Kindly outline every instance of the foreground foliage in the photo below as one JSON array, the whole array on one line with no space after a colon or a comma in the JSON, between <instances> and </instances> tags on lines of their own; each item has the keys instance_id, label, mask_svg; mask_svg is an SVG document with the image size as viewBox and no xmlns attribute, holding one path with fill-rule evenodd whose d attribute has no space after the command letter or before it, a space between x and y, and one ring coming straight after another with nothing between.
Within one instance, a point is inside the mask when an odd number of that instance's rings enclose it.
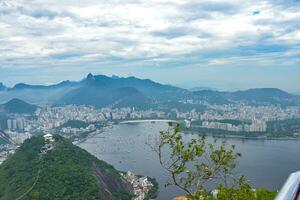
<instances>
[{"instance_id":1,"label":"foreground foliage","mask_svg":"<svg viewBox=\"0 0 300 200\"><path fill-rule=\"evenodd\" d=\"M209 143L205 137L193 137L187 141L183 139L179 124L175 124L169 123L169 128L165 131L160 131L160 136L152 148L157 153L161 166L170 173L170 181L165 185L175 185L185 192L188 199L195 200L209 200L213 199L222 200L269 200L274 199L276 193L263 189L253 190L251 186L246 180L244 176L238 176L236 172L237 160L242 155L235 151L235 146L227 144L226 141L218 142L220 141L215 140ZM208 187L208 185L214 185L218 192L213 196Z\"/></svg>"},{"instance_id":2,"label":"foreground foliage","mask_svg":"<svg viewBox=\"0 0 300 200\"><path fill-rule=\"evenodd\" d=\"M214 200L274 200L274 197L275 199L277 193L273 191L271 191L264 189L253 190L248 182L241 182L239 186L235 188L229 187L219 186L218 189L219 192L216 199ZM215 199L211 197L207 197L207 199Z\"/></svg>"}]
</instances>

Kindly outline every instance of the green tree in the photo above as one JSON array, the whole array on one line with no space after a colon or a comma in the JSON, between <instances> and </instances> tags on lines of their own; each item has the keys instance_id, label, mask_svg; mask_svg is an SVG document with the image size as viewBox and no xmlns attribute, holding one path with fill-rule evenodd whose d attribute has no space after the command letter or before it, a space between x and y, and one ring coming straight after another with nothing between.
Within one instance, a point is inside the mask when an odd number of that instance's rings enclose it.
<instances>
[{"instance_id":1,"label":"green tree","mask_svg":"<svg viewBox=\"0 0 300 200\"><path fill-rule=\"evenodd\" d=\"M234 171L237 165L237 161L241 154L235 151L235 145L230 145L225 141L220 142L220 141L215 140L209 144L205 137L199 137L195 139L191 139L187 141L183 139L179 124L169 123L169 128L165 131L161 131L158 140L150 147L157 153L161 166L170 173L171 180L165 185L175 185L184 191L189 199L213 199L209 191L206 187L208 182L214 183L218 191L217 200L250 200L263 199L263 195L271 196L266 191L260 192L259 196L255 193L250 184L246 180L244 176L237 176Z\"/></svg>"},{"instance_id":2,"label":"green tree","mask_svg":"<svg viewBox=\"0 0 300 200\"><path fill-rule=\"evenodd\" d=\"M257 200L271 200L275 199L277 193L273 191L270 191L266 189L258 189L256 192Z\"/></svg>"}]
</instances>

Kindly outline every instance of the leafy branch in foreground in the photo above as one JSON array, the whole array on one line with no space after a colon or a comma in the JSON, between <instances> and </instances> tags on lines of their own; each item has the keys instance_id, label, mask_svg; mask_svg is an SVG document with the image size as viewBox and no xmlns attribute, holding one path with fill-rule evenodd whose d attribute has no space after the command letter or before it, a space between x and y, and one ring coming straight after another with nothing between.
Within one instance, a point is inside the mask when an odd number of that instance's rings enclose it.
<instances>
[{"instance_id":1,"label":"leafy branch in foreground","mask_svg":"<svg viewBox=\"0 0 300 200\"><path fill-rule=\"evenodd\" d=\"M219 190L218 197L219 200L257 199L250 185L243 176L237 177L234 171L237 165L237 160L242 154L235 152L235 145L230 145L225 141L219 142L215 140L209 144L205 137L194 137L187 141L184 140L181 133L179 124L169 123L169 128L165 131L161 131L158 140L150 147L157 153L161 166L170 173L171 179L167 185L175 185L184 191L189 199L208 199L212 198L206 187L208 183L212 183Z\"/></svg>"}]
</instances>

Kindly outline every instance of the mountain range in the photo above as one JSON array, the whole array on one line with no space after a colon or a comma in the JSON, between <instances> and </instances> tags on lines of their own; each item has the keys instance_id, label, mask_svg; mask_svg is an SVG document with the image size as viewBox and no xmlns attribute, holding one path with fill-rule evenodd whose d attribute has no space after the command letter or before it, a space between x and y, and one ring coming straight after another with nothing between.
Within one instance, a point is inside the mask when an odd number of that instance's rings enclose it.
<instances>
[{"instance_id":1,"label":"mountain range","mask_svg":"<svg viewBox=\"0 0 300 200\"><path fill-rule=\"evenodd\" d=\"M52 85L29 85L24 83L20 83L11 88L0 86L0 104L15 98L34 104L61 105L71 104L82 105L92 105L98 107L125 107L148 108L168 108L175 105L179 107L187 107L186 103L181 103L187 100L192 100L204 102L211 104L245 103L255 105L277 104L282 105L300 105L300 96L291 94L276 88L260 88L234 92L223 92L212 90L204 89L196 91L192 91L169 85L160 84L149 79L139 79L135 77L128 77L126 78L115 76L110 77L102 75L96 75L88 74L85 78L80 81L64 81L60 83Z\"/></svg>"}]
</instances>

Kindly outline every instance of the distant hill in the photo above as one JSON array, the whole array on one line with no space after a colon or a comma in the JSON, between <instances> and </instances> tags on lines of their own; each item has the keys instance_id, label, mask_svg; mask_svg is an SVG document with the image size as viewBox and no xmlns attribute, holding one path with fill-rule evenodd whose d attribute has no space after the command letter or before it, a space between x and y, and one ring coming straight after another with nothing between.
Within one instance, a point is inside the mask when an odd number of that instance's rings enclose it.
<instances>
[{"instance_id":1,"label":"distant hill","mask_svg":"<svg viewBox=\"0 0 300 200\"><path fill-rule=\"evenodd\" d=\"M228 97L227 93L223 92L221 92L213 90L199 90L201 91L196 91L192 93L200 100L208 102L212 104L215 104L219 105L232 103L228 98Z\"/></svg>"},{"instance_id":2,"label":"distant hill","mask_svg":"<svg viewBox=\"0 0 300 200\"><path fill-rule=\"evenodd\" d=\"M291 105L300 105L300 96L291 94L276 88L257 88L255 89L251 89L243 91L231 92L222 92L209 90L205 90L193 92L196 98L201 100L205 100L208 102L218 104L225 104L241 102L253 105L260 105L275 104L284 106Z\"/></svg>"},{"instance_id":3,"label":"distant hill","mask_svg":"<svg viewBox=\"0 0 300 200\"><path fill-rule=\"evenodd\" d=\"M244 101L255 104L268 103L272 104L291 105L295 104L300 103L300 99L299 96L290 94L286 92L276 88L260 88L256 89L251 89L244 91L239 91L232 93L232 98L235 100L239 100Z\"/></svg>"},{"instance_id":4,"label":"distant hill","mask_svg":"<svg viewBox=\"0 0 300 200\"><path fill-rule=\"evenodd\" d=\"M25 141L23 145L17 150L15 154L3 163L0 167L0 200L11 200L23 196L22 200L52 200L56 199L73 200L124 200L131 199L131 194L132 188L111 165L99 160L84 150L74 145L70 142L60 136L56 135L54 149L50 151L45 155L41 156L39 154L41 148L44 144L44 140L42 136L34 137Z\"/></svg>"},{"instance_id":5,"label":"distant hill","mask_svg":"<svg viewBox=\"0 0 300 200\"><path fill-rule=\"evenodd\" d=\"M46 86L48 85L31 85L23 83L19 83L17 84L12 88L9 90L16 90L33 89L41 90L46 89L53 89L58 88L71 86L75 84L77 82L73 82L66 80L68 81L64 81L57 84Z\"/></svg>"},{"instance_id":6,"label":"distant hill","mask_svg":"<svg viewBox=\"0 0 300 200\"><path fill-rule=\"evenodd\" d=\"M35 112L37 108L37 106L29 104L19 99L13 99L4 104L0 105L0 112L9 113L29 114L31 114Z\"/></svg>"},{"instance_id":7,"label":"distant hill","mask_svg":"<svg viewBox=\"0 0 300 200\"><path fill-rule=\"evenodd\" d=\"M0 93L0 103L3 103L15 98L20 99L29 103L34 104L40 104L38 105L44 104L51 105L68 92L77 88L77 82L65 81L62 82L54 85L45 86L47 85L30 85L22 83L16 84L13 88L9 88L4 91L5 92Z\"/></svg>"}]
</instances>

